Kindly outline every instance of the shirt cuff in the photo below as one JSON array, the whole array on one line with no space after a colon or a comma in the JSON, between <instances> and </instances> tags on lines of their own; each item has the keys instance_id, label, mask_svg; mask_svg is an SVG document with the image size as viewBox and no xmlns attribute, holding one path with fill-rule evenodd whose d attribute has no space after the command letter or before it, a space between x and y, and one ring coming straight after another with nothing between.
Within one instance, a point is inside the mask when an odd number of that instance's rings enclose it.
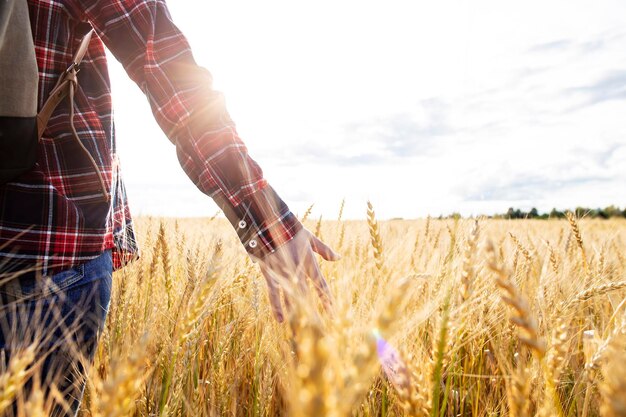
<instances>
[{"instance_id":1,"label":"shirt cuff","mask_svg":"<svg viewBox=\"0 0 626 417\"><path fill-rule=\"evenodd\" d=\"M246 250L251 256L262 259L292 239L303 227L295 215L291 212L286 204L277 194L271 186L267 186L245 197L238 206L233 206L226 198L214 197L216 202L232 225Z\"/></svg>"}]
</instances>

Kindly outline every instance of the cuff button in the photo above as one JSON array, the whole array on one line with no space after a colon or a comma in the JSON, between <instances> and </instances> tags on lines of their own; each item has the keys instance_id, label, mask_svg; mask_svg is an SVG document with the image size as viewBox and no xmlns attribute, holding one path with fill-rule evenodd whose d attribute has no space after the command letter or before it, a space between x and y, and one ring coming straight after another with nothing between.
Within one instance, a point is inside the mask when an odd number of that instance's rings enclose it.
<instances>
[{"instance_id":1,"label":"cuff button","mask_svg":"<svg viewBox=\"0 0 626 417\"><path fill-rule=\"evenodd\" d=\"M257 246L257 241L253 239L249 241L249 247L254 248Z\"/></svg>"},{"instance_id":2,"label":"cuff button","mask_svg":"<svg viewBox=\"0 0 626 417\"><path fill-rule=\"evenodd\" d=\"M242 229L246 227L247 225L246 221L242 220L240 222L239 220L238 227Z\"/></svg>"}]
</instances>

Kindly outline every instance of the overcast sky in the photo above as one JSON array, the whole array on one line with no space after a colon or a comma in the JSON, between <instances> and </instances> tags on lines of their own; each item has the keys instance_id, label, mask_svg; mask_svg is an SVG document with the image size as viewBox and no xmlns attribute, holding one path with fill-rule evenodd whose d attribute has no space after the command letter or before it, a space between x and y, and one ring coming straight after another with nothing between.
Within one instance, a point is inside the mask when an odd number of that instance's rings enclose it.
<instances>
[{"instance_id":1,"label":"overcast sky","mask_svg":"<svg viewBox=\"0 0 626 417\"><path fill-rule=\"evenodd\" d=\"M464 214L503 212L510 206L544 210L626 203L626 1L509 1L498 0L444 1L256 1L170 0L170 9L176 23L189 38L197 61L213 73L216 88L224 92L230 112L253 158L263 167L266 176L295 213L315 202L314 214L334 219L341 201L345 197L347 217L364 218L366 200L371 199L380 217L416 217L460 212ZM174 148L153 121L146 99L114 60L111 66L119 152L133 213L187 216L212 216L217 207L194 187L178 165Z\"/></svg>"}]
</instances>

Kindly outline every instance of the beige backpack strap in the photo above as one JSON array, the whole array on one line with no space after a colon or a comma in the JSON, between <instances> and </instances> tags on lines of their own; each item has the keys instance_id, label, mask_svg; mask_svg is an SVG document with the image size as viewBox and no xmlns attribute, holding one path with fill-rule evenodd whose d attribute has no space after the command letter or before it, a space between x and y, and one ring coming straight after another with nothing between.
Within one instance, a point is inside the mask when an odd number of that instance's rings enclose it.
<instances>
[{"instance_id":1,"label":"beige backpack strap","mask_svg":"<svg viewBox=\"0 0 626 417\"><path fill-rule=\"evenodd\" d=\"M84 36L77 51L74 56L71 64L59 78L48 98L37 115L38 133L38 137L41 138L51 116L56 108L67 95L69 91L69 83L77 83L77 68L82 61L87 50L93 33L93 28Z\"/></svg>"},{"instance_id":2,"label":"beige backpack strap","mask_svg":"<svg viewBox=\"0 0 626 417\"><path fill-rule=\"evenodd\" d=\"M93 33L93 29L86 34L74 56L71 64L68 68L59 78L56 84L42 108L37 117L39 138L40 140L52 114L56 108L65 97L68 97L70 112L70 127L74 138L92 165L100 183L103 199L109 203L111 197L106 186L104 178L98 167L96 162L80 139L74 125L74 95L78 82L77 75L79 70L78 69L87 50Z\"/></svg>"},{"instance_id":3,"label":"beige backpack strap","mask_svg":"<svg viewBox=\"0 0 626 417\"><path fill-rule=\"evenodd\" d=\"M88 49L91 38L95 30L91 29L83 38L75 55L72 63L76 66L80 65Z\"/></svg>"}]
</instances>

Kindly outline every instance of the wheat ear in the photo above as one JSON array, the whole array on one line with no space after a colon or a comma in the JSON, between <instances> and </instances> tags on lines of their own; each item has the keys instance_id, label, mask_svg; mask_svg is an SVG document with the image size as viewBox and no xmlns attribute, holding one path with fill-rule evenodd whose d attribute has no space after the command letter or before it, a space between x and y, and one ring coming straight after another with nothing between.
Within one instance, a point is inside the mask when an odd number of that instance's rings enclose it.
<instances>
[{"instance_id":1,"label":"wheat ear","mask_svg":"<svg viewBox=\"0 0 626 417\"><path fill-rule=\"evenodd\" d=\"M303 223L307 220L311 213L314 206L314 204L311 204L307 209L302 217L300 221Z\"/></svg>"},{"instance_id":2,"label":"wheat ear","mask_svg":"<svg viewBox=\"0 0 626 417\"><path fill-rule=\"evenodd\" d=\"M373 248L376 268L379 270L382 270L384 261L383 256L383 244L382 239L380 235L379 225L377 220L373 206L370 201L367 201L367 220L369 228L370 234L371 243Z\"/></svg>"},{"instance_id":3,"label":"wheat ear","mask_svg":"<svg viewBox=\"0 0 626 417\"><path fill-rule=\"evenodd\" d=\"M607 364L603 369L603 380L600 385L600 391L602 399L602 404L600 408L600 415L604 417L621 417L626 416L626 335L622 335L612 340L607 350Z\"/></svg>"},{"instance_id":4,"label":"wheat ear","mask_svg":"<svg viewBox=\"0 0 626 417\"><path fill-rule=\"evenodd\" d=\"M488 264L489 268L497 274L496 285L504 292L501 296L502 301L510 307L513 313L510 321L525 333L525 335L520 335L519 339L521 343L531 349L540 359L544 357L546 352L545 341L539 336L538 327L531 313L526 300L511 281L510 275L495 259L495 249L490 241L487 247L487 251L491 254L491 258Z\"/></svg>"},{"instance_id":5,"label":"wheat ear","mask_svg":"<svg viewBox=\"0 0 626 417\"><path fill-rule=\"evenodd\" d=\"M0 416L11 405L18 392L21 390L29 375L29 367L32 365L35 358L36 345L31 345L21 352L14 353L9 362L8 369L4 373L0 375Z\"/></svg>"},{"instance_id":6,"label":"wheat ear","mask_svg":"<svg viewBox=\"0 0 626 417\"><path fill-rule=\"evenodd\" d=\"M590 272L586 254L584 247L581 233L578 222L575 217L573 213L567 211L566 215L574 236L578 247L581 253L583 264L584 270L586 275L589 276Z\"/></svg>"},{"instance_id":7,"label":"wheat ear","mask_svg":"<svg viewBox=\"0 0 626 417\"><path fill-rule=\"evenodd\" d=\"M463 260L463 264L461 276L461 286L460 291L461 301L463 302L468 300L472 291L472 284L474 280L475 274L473 263L473 255L476 249L479 233L479 225L478 220L476 220L471 230L465 249Z\"/></svg>"},{"instance_id":8,"label":"wheat ear","mask_svg":"<svg viewBox=\"0 0 626 417\"><path fill-rule=\"evenodd\" d=\"M169 309L171 307L173 294L172 293L172 287L171 266L169 246L167 242L165 228L163 221L160 224L158 235L157 242L160 248L160 252L163 270L164 270L164 280L167 298L167 303Z\"/></svg>"},{"instance_id":9,"label":"wheat ear","mask_svg":"<svg viewBox=\"0 0 626 417\"><path fill-rule=\"evenodd\" d=\"M98 407L98 417L120 417L132 415L136 405L135 403L145 379L145 359L147 343L145 339L128 357L113 364L111 371L106 380L97 382L100 387L101 394L97 397Z\"/></svg>"}]
</instances>

